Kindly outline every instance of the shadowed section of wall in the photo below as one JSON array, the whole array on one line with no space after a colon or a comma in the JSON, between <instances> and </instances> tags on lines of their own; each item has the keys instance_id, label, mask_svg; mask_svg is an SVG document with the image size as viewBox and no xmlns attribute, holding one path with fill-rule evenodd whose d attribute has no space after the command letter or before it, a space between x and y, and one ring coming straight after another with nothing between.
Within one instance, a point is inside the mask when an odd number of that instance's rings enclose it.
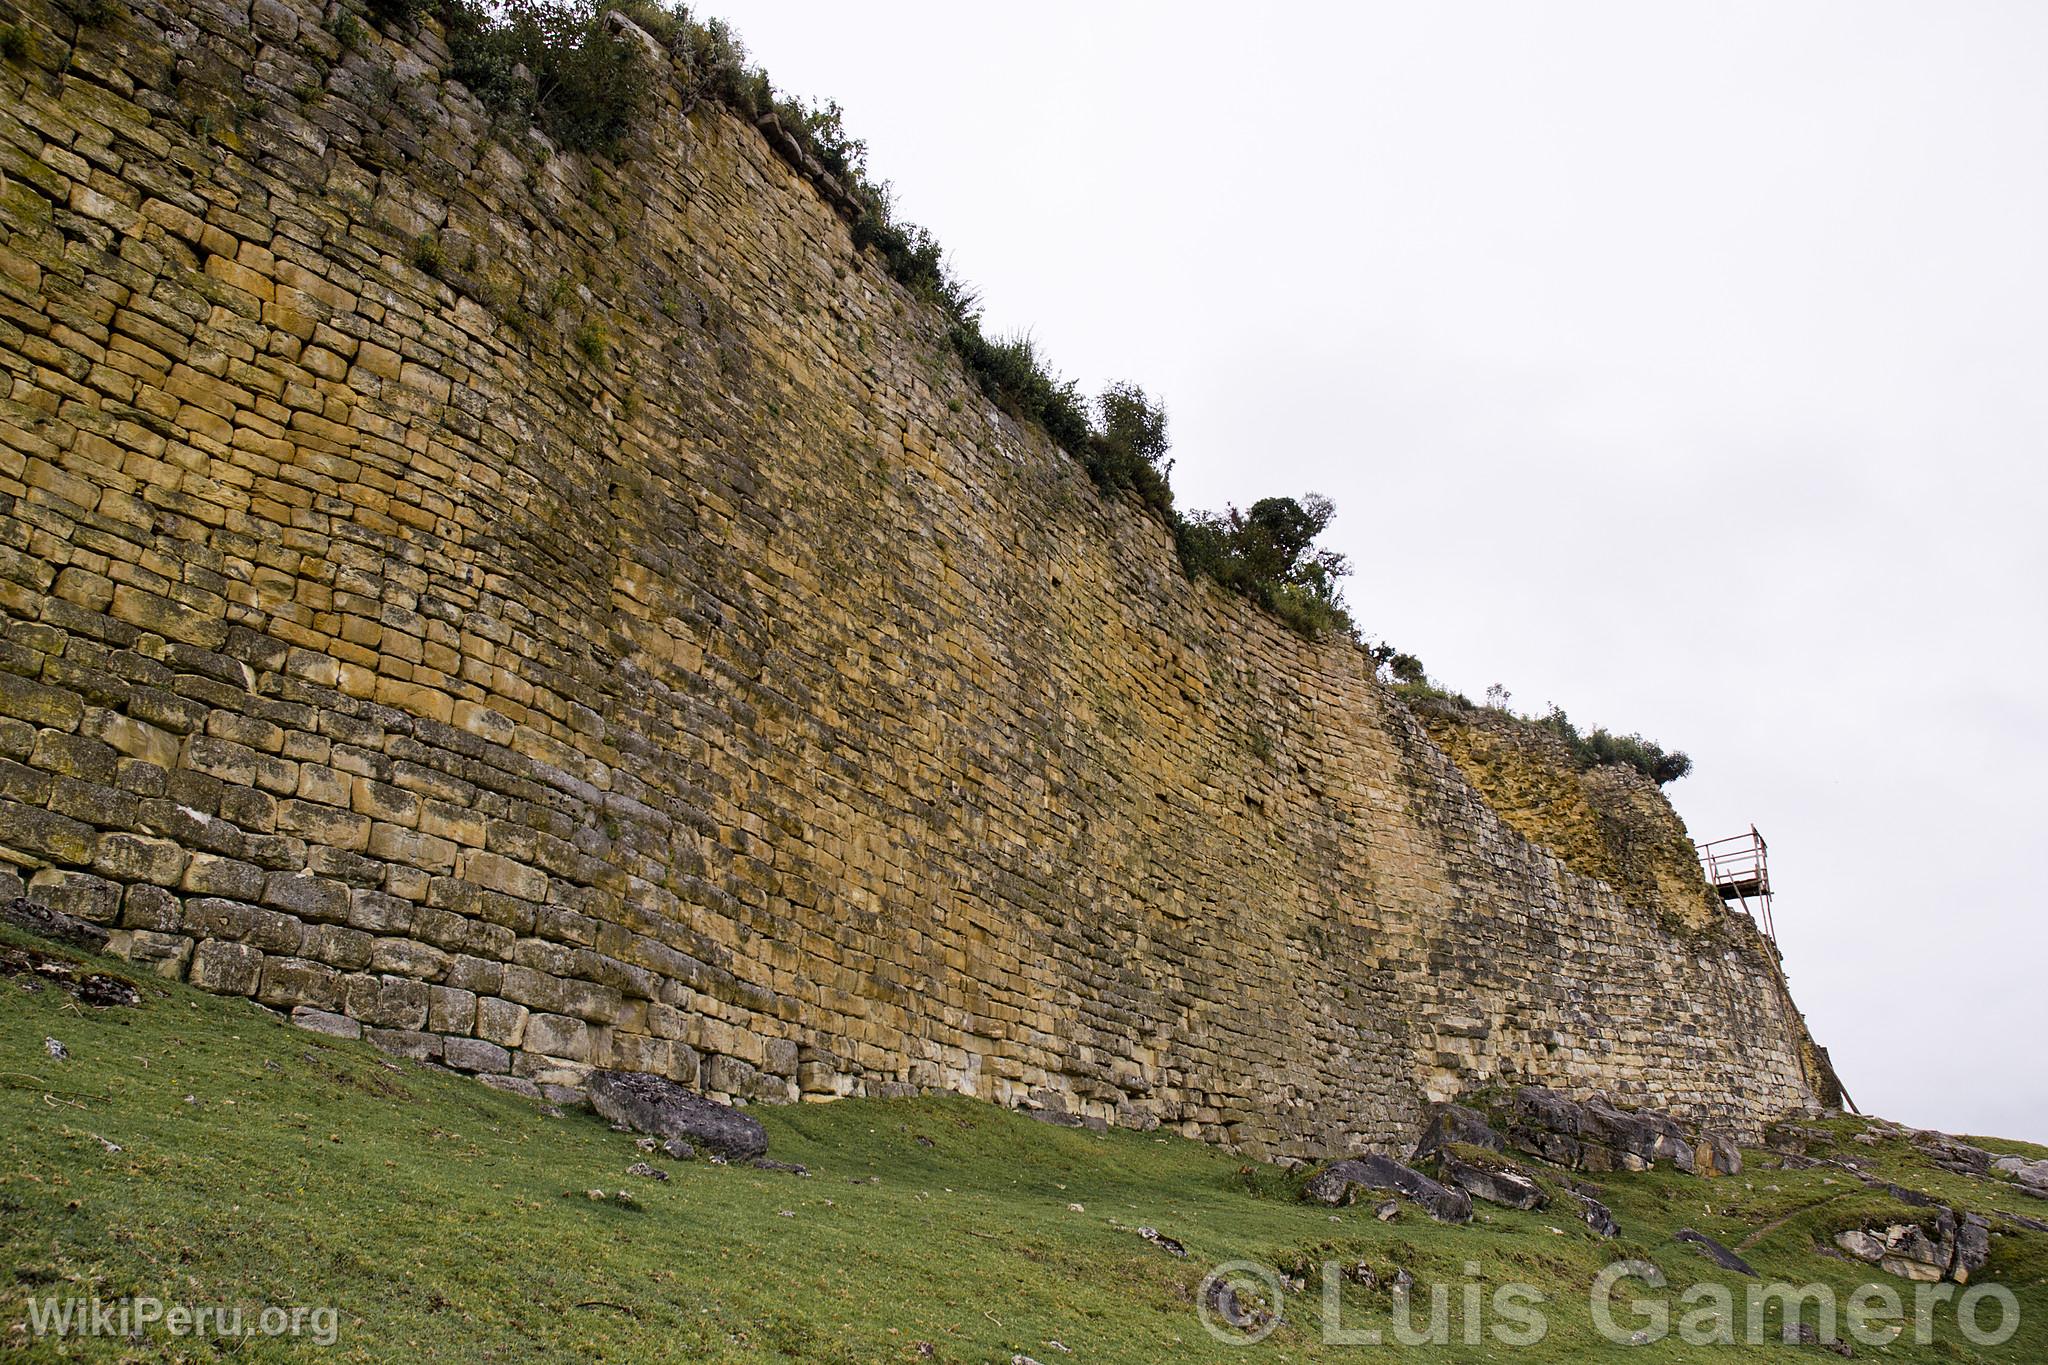
<instances>
[{"instance_id":1,"label":"shadowed section of wall","mask_svg":"<svg viewBox=\"0 0 2048 1365\"><path fill-rule=\"evenodd\" d=\"M1386 1146L1411 1136L1424 1100L1507 1079L1603 1090L1740 1128L1809 1101L1800 1025L1753 930L1639 883L1584 875L1504 822L1347 644L1308 644L1247 604L1181 576L1166 531L1133 502L1105 500L1070 458L994 410L962 376L938 317L901 291L754 127L670 93L619 164L541 153L527 130L502 130L454 83L433 32L343 49L307 0L143 6L83 34L38 0L26 10L35 50L0 82L0 852L41 898L108 925L138 962L514 1086L573 1087L593 1064L657 1071L727 1096L776 1101L940 1086L1082 1119L1166 1125L1263 1155Z\"/></svg>"}]
</instances>

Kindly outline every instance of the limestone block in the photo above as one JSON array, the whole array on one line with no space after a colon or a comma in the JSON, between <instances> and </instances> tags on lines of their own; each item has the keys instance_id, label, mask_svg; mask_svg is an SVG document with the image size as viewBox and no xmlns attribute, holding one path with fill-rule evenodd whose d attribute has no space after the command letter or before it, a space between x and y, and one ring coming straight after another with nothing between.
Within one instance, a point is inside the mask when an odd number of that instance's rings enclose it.
<instances>
[{"instance_id":1,"label":"limestone block","mask_svg":"<svg viewBox=\"0 0 2048 1365\"><path fill-rule=\"evenodd\" d=\"M198 944L193 954L188 980L199 988L221 994L250 995L255 993L261 975L263 960L261 952L248 945L221 940L207 940Z\"/></svg>"}]
</instances>

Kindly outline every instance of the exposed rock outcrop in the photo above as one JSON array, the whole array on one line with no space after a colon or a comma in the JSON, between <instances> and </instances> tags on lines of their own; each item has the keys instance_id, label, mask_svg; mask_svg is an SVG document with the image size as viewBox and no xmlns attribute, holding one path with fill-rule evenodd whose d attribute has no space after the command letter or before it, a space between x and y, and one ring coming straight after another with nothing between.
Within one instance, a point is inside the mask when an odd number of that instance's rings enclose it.
<instances>
[{"instance_id":1,"label":"exposed rock outcrop","mask_svg":"<svg viewBox=\"0 0 2048 1365\"><path fill-rule=\"evenodd\" d=\"M1941 1207L1933 1218L1917 1222L1897 1222L1873 1227L1847 1229L1835 1235L1835 1245L1850 1256L1906 1279L1924 1282L1947 1280L1965 1284L1989 1260L1989 1220L1979 1215Z\"/></svg>"},{"instance_id":2,"label":"exposed rock outcrop","mask_svg":"<svg viewBox=\"0 0 2048 1365\"><path fill-rule=\"evenodd\" d=\"M598 1071L588 1077L587 1092L590 1104L600 1116L632 1130L665 1139L678 1139L732 1160L750 1160L764 1156L769 1142L759 1121L738 1110L695 1093L665 1078L643 1073Z\"/></svg>"},{"instance_id":3,"label":"exposed rock outcrop","mask_svg":"<svg viewBox=\"0 0 2048 1365\"><path fill-rule=\"evenodd\" d=\"M1471 1200L1462 1190L1450 1188L1418 1171L1381 1155L1336 1161L1310 1178L1303 1190L1303 1199L1335 1207L1354 1203L1361 1191L1396 1193L1419 1206L1436 1222L1461 1223L1471 1221Z\"/></svg>"},{"instance_id":4,"label":"exposed rock outcrop","mask_svg":"<svg viewBox=\"0 0 2048 1365\"><path fill-rule=\"evenodd\" d=\"M1650 1169L1661 1161L1682 1171L1712 1176L1738 1174L1742 1168L1740 1151L1732 1137L1716 1129L1698 1129L1689 1140L1685 1129L1673 1115L1652 1109L1623 1109L1600 1095L1578 1102L1546 1087L1522 1086L1510 1097L1506 1145L1567 1167L1597 1172Z\"/></svg>"},{"instance_id":5,"label":"exposed rock outcrop","mask_svg":"<svg viewBox=\"0 0 2048 1365\"><path fill-rule=\"evenodd\" d=\"M1535 1210L1547 1204L1549 1198L1539 1183L1526 1172L1505 1163L1485 1164L1464 1160L1447 1152L1439 1158L1439 1173L1444 1181L1464 1191L1473 1198L1519 1210Z\"/></svg>"}]
</instances>

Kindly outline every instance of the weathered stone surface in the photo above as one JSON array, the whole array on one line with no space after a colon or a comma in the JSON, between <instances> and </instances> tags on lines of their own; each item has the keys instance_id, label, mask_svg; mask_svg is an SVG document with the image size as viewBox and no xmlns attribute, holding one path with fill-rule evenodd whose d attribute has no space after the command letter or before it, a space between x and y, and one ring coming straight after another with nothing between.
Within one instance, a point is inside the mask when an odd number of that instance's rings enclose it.
<instances>
[{"instance_id":1,"label":"weathered stone surface","mask_svg":"<svg viewBox=\"0 0 2048 1365\"><path fill-rule=\"evenodd\" d=\"M1612 1239L1620 1235L1622 1228L1607 1205L1596 1197L1581 1191L1570 1191L1571 1198L1580 1205L1583 1219L1587 1226L1603 1239Z\"/></svg>"},{"instance_id":2,"label":"weathered stone surface","mask_svg":"<svg viewBox=\"0 0 2048 1365\"><path fill-rule=\"evenodd\" d=\"M281 1007L368 1012L375 1028L528 1050L556 1089L614 1054L764 1101L952 1089L1098 1126L1163 1127L1265 1158L1406 1147L1430 1104L1508 1080L1616 1091L1740 1137L1813 1099L1804 1033L1757 935L1710 905L1679 824L1652 786L1503 748L1484 726L1445 732L1392 697L1348 643L1304 641L1258 607L1182 575L1156 518L1094 489L1069 454L992 406L946 347L947 321L895 282L771 131L660 81L627 151L632 212L609 212L597 165L506 128L451 79L433 24L392 26L365 48L332 49L314 123L276 74L332 16L313 0L263 0L258 19L217 5L127 6L118 25L79 25L51 0L19 0L9 19L65 38L6 68L8 166L37 210L0 220L4 257L35 271L0 320L0 639L0 864L119 927L109 946L206 984L249 985L224 943L266 955L256 991ZM478 249L457 281L409 265L408 241L427 224ZM320 970L464 990L481 1001L467 1022L460 1000L324 977ZM143 52L202 62L205 80L140 81ZM1544 800L1487 804L1496 766L1509 761ZM215 138L219 109L178 103L234 90L246 136ZM549 321L514 339L480 300ZM570 342L586 328L614 340L603 365ZM406 98L370 97L397 62Z\"/></svg>"},{"instance_id":3,"label":"weathered stone surface","mask_svg":"<svg viewBox=\"0 0 2048 1365\"><path fill-rule=\"evenodd\" d=\"M1987 1218L1937 1205L1934 1216L1920 1221L1902 1221L1871 1228L1852 1228L1836 1233L1834 1243L1850 1256L1883 1269L1896 1276L1924 1283L1945 1279L1964 1284L1987 1263L1990 1253L1990 1232Z\"/></svg>"},{"instance_id":4,"label":"weathered stone surface","mask_svg":"<svg viewBox=\"0 0 2048 1365\"><path fill-rule=\"evenodd\" d=\"M1439 1174L1445 1182L1463 1190L1473 1198L1518 1210L1532 1210L1544 1207L1549 1198L1534 1178L1517 1168L1503 1164L1495 1166L1466 1161L1445 1152L1439 1161Z\"/></svg>"},{"instance_id":5,"label":"weathered stone surface","mask_svg":"<svg viewBox=\"0 0 2048 1365\"><path fill-rule=\"evenodd\" d=\"M663 1138L676 1138L734 1160L751 1159L766 1154L767 1137L759 1122L743 1112L703 1097L668 1080L640 1073L597 1071L590 1075L586 1088L590 1104L600 1116L640 1132Z\"/></svg>"},{"instance_id":6,"label":"weathered stone surface","mask_svg":"<svg viewBox=\"0 0 2048 1365\"><path fill-rule=\"evenodd\" d=\"M1459 1145L1500 1150L1503 1140L1490 1124L1485 1115L1470 1107L1451 1103L1444 1103L1433 1106L1428 1124L1414 1147L1410 1160L1417 1161L1448 1146Z\"/></svg>"},{"instance_id":7,"label":"weathered stone surface","mask_svg":"<svg viewBox=\"0 0 2048 1365\"><path fill-rule=\"evenodd\" d=\"M1703 1177L1738 1175L1742 1172L1742 1160L1739 1148L1733 1138L1711 1129L1702 1129L1698 1132L1694 1146L1695 1172Z\"/></svg>"},{"instance_id":8,"label":"weathered stone surface","mask_svg":"<svg viewBox=\"0 0 2048 1365\"><path fill-rule=\"evenodd\" d=\"M249 945L219 940L209 940L198 944L192 959L190 979L195 986L224 994L245 995L255 994L261 975L263 954Z\"/></svg>"},{"instance_id":9,"label":"weathered stone surface","mask_svg":"<svg viewBox=\"0 0 2048 1365\"><path fill-rule=\"evenodd\" d=\"M1353 1203L1361 1191L1391 1191L1419 1205L1435 1222L1465 1223L1471 1219L1470 1198L1461 1190L1449 1188L1415 1170L1381 1155L1335 1161L1309 1179L1303 1190L1303 1199L1335 1207Z\"/></svg>"},{"instance_id":10,"label":"weathered stone surface","mask_svg":"<svg viewBox=\"0 0 2048 1365\"><path fill-rule=\"evenodd\" d=\"M52 941L101 950L107 946L108 932L100 926L49 908L21 896L17 895L0 904L0 920Z\"/></svg>"},{"instance_id":11,"label":"weathered stone surface","mask_svg":"<svg viewBox=\"0 0 2048 1365\"><path fill-rule=\"evenodd\" d=\"M459 1037L450 1037L445 1040L443 1048L443 1061L452 1068L470 1072L505 1073L511 1070L511 1055L506 1049L479 1039Z\"/></svg>"},{"instance_id":12,"label":"weathered stone surface","mask_svg":"<svg viewBox=\"0 0 2048 1365\"><path fill-rule=\"evenodd\" d=\"M1598 1096L1579 1103L1545 1087L1526 1086L1516 1089L1512 1101L1512 1120L1506 1135L1509 1145L1564 1166L1592 1171L1645 1170L1661 1161L1687 1172L1695 1170L1695 1152L1676 1120L1667 1114L1649 1109L1625 1110ZM1731 1158L1739 1169L1738 1153Z\"/></svg>"},{"instance_id":13,"label":"weathered stone surface","mask_svg":"<svg viewBox=\"0 0 2048 1365\"><path fill-rule=\"evenodd\" d=\"M293 1009L291 1017L294 1024L300 1028L344 1038L359 1038L362 1033L362 1025L354 1019L341 1014L302 1006Z\"/></svg>"}]
</instances>

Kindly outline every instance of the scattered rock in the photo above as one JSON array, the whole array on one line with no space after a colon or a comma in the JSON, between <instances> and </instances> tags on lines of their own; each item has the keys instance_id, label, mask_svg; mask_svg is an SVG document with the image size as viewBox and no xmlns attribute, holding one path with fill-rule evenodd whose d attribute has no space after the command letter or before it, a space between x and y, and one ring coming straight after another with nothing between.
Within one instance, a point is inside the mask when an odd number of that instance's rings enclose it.
<instances>
[{"instance_id":1,"label":"scattered rock","mask_svg":"<svg viewBox=\"0 0 2048 1365\"><path fill-rule=\"evenodd\" d=\"M1374 1215L1380 1222L1391 1222L1397 1220L1400 1214L1400 1206L1397 1200L1389 1199L1381 1202L1374 1208Z\"/></svg>"},{"instance_id":2,"label":"scattered rock","mask_svg":"<svg viewBox=\"0 0 2048 1365\"><path fill-rule=\"evenodd\" d=\"M1991 1168L2012 1178L2024 1192L2040 1198L2048 1198L2048 1160L2032 1160L2016 1156L1997 1157L1991 1164Z\"/></svg>"},{"instance_id":3,"label":"scattered rock","mask_svg":"<svg viewBox=\"0 0 2048 1365\"><path fill-rule=\"evenodd\" d=\"M679 1137L669 1137L661 1141L660 1148L664 1154L674 1161L688 1161L696 1159L696 1152L693 1146Z\"/></svg>"},{"instance_id":4,"label":"scattered rock","mask_svg":"<svg viewBox=\"0 0 2048 1365\"><path fill-rule=\"evenodd\" d=\"M61 1061L69 1059L70 1055L65 1045L55 1037L46 1036L44 1040L44 1049L51 1058Z\"/></svg>"},{"instance_id":5,"label":"scattered rock","mask_svg":"<svg viewBox=\"0 0 2048 1365\"><path fill-rule=\"evenodd\" d=\"M810 1175L808 1169L803 1164L786 1162L765 1157L756 1157L747 1164L760 1170L806 1176Z\"/></svg>"},{"instance_id":6,"label":"scattered rock","mask_svg":"<svg viewBox=\"0 0 2048 1365\"><path fill-rule=\"evenodd\" d=\"M1377 1155L1337 1161L1311 1178L1303 1190L1303 1199L1334 1207L1354 1203L1360 1190L1392 1192L1417 1203L1437 1222L1462 1223L1471 1221L1471 1200L1462 1190L1452 1189L1392 1159Z\"/></svg>"},{"instance_id":7,"label":"scattered rock","mask_svg":"<svg viewBox=\"0 0 2048 1365\"><path fill-rule=\"evenodd\" d=\"M670 1180L670 1174L665 1170L655 1167L644 1161L634 1163L627 1168L626 1175L651 1179L664 1182Z\"/></svg>"},{"instance_id":8,"label":"scattered rock","mask_svg":"<svg viewBox=\"0 0 2048 1365\"><path fill-rule=\"evenodd\" d=\"M1721 1243L1687 1227L1678 1231L1675 1235L1676 1239L1697 1246L1703 1254L1722 1268L1753 1278L1760 1278L1749 1264Z\"/></svg>"},{"instance_id":9,"label":"scattered rock","mask_svg":"<svg viewBox=\"0 0 2048 1365\"><path fill-rule=\"evenodd\" d=\"M1702 1129L1697 1133L1694 1148L1695 1172L1704 1177L1733 1176L1742 1172L1742 1160L1739 1147L1733 1139L1717 1131Z\"/></svg>"},{"instance_id":10,"label":"scattered rock","mask_svg":"<svg viewBox=\"0 0 2048 1365\"><path fill-rule=\"evenodd\" d=\"M0 904L0 920L47 940L103 952L109 939L108 931L89 922L36 903L24 897L17 897Z\"/></svg>"},{"instance_id":11,"label":"scattered rock","mask_svg":"<svg viewBox=\"0 0 2048 1365\"><path fill-rule=\"evenodd\" d=\"M1847 1344L1834 1340L1823 1341L1813 1326L1803 1323L1783 1325L1781 1339L1785 1344L1808 1345L1822 1348L1844 1357L1854 1357L1853 1348Z\"/></svg>"},{"instance_id":12,"label":"scattered rock","mask_svg":"<svg viewBox=\"0 0 2048 1365\"><path fill-rule=\"evenodd\" d=\"M1854 1259L1879 1266L1887 1272L1917 1282L1932 1282L1945 1279L1964 1284L1985 1265L1990 1255L1989 1224L1984 1216L1940 1207L1932 1219L1921 1223L1894 1223L1879 1227L1847 1229L1835 1235L1835 1245Z\"/></svg>"},{"instance_id":13,"label":"scattered rock","mask_svg":"<svg viewBox=\"0 0 2048 1365\"><path fill-rule=\"evenodd\" d=\"M1185 1258L1187 1254L1185 1246L1178 1240L1160 1233L1155 1229L1148 1226L1141 1226L1137 1231L1137 1235L1177 1257Z\"/></svg>"},{"instance_id":14,"label":"scattered rock","mask_svg":"<svg viewBox=\"0 0 2048 1365\"><path fill-rule=\"evenodd\" d=\"M1608 1207L1602 1201L1575 1190L1569 1193L1582 1204L1583 1218L1588 1227L1603 1239L1612 1239L1620 1235L1621 1228Z\"/></svg>"},{"instance_id":15,"label":"scattered rock","mask_svg":"<svg viewBox=\"0 0 2048 1365\"><path fill-rule=\"evenodd\" d=\"M18 977L24 990L36 990L45 985L53 985L71 995L84 1004L102 1008L120 1006L134 1007L140 1004L140 992L134 984L121 978L87 970L79 964L32 949L0 946L0 976Z\"/></svg>"},{"instance_id":16,"label":"scattered rock","mask_svg":"<svg viewBox=\"0 0 2048 1365\"><path fill-rule=\"evenodd\" d=\"M1443 1179L1475 1198L1498 1205L1525 1211L1539 1209L1548 1204L1548 1196L1530 1175L1512 1166L1485 1166L1463 1160L1446 1151L1441 1153L1438 1168Z\"/></svg>"},{"instance_id":17,"label":"scattered rock","mask_svg":"<svg viewBox=\"0 0 2048 1365\"><path fill-rule=\"evenodd\" d=\"M1993 1164L1992 1153L1941 1133L1918 1129L1910 1134L1910 1140L1917 1149L1937 1165L1956 1174L1981 1177L1988 1174Z\"/></svg>"},{"instance_id":18,"label":"scattered rock","mask_svg":"<svg viewBox=\"0 0 2048 1365\"><path fill-rule=\"evenodd\" d=\"M632 1130L665 1138L680 1138L730 1159L747 1160L764 1155L768 1145L765 1131L757 1120L729 1106L713 1101L672 1081L646 1073L600 1070L591 1073L586 1084L589 1102L601 1117L624 1124Z\"/></svg>"},{"instance_id":19,"label":"scattered rock","mask_svg":"<svg viewBox=\"0 0 2048 1365\"><path fill-rule=\"evenodd\" d=\"M1874 1180L1866 1180L1866 1184L1872 1188L1881 1190L1904 1203L1915 1207L1934 1208L1941 1207L1939 1201L1927 1194L1891 1183Z\"/></svg>"},{"instance_id":20,"label":"scattered rock","mask_svg":"<svg viewBox=\"0 0 2048 1365\"><path fill-rule=\"evenodd\" d=\"M1261 1311L1246 1309L1229 1283L1219 1276L1209 1278L1205 1292L1207 1305L1214 1316L1231 1327L1246 1331L1253 1330L1268 1320L1269 1315Z\"/></svg>"}]
</instances>

